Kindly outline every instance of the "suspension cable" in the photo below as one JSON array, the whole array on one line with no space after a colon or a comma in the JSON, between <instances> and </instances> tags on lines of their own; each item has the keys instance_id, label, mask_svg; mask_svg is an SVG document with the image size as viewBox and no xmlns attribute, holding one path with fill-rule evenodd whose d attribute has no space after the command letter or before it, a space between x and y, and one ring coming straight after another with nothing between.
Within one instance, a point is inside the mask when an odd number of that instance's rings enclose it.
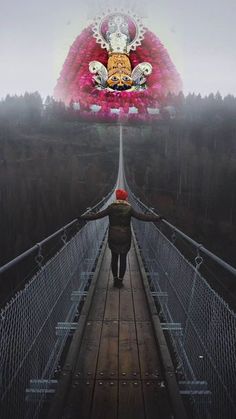
<instances>
[{"instance_id":1,"label":"suspension cable","mask_svg":"<svg viewBox=\"0 0 236 419\"><path fill-rule=\"evenodd\" d=\"M176 227L166 220L163 219L162 222L171 229L171 230L179 235L200 251L205 254L224 268L229 271L234 275L236 276L236 269L232 266L219 257L214 254L206 248L201 244L191 238ZM159 215L153 210L154 209L147 206L138 198L130 191L131 194L134 200L136 200L140 205L144 209L150 213L154 215Z\"/></svg>"},{"instance_id":2,"label":"suspension cable","mask_svg":"<svg viewBox=\"0 0 236 419\"><path fill-rule=\"evenodd\" d=\"M46 238L15 258L1 267L0 268L0 274L4 273L6 271L14 266L19 262L21 261L34 252L42 248L43 244L44 245L62 233L63 233L63 238L65 239L66 238L65 234L67 229L68 229L76 223L78 222L78 217L55 232L51 235ZM114 191L114 187L103 199L92 208L88 208L82 215L86 215L88 212L93 211L100 207L107 201ZM37 262L38 264L38 260L37 258Z\"/></svg>"}]
</instances>

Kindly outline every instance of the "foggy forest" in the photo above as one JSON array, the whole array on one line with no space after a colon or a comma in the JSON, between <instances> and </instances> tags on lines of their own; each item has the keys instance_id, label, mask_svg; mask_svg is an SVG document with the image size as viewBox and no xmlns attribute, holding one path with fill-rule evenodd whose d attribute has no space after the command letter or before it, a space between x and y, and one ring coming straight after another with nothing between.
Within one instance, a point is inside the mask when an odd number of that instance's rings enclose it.
<instances>
[{"instance_id":1,"label":"foggy forest","mask_svg":"<svg viewBox=\"0 0 236 419\"><path fill-rule=\"evenodd\" d=\"M78 114L72 103L68 107L50 97L43 102L39 92L17 96L8 96L0 102L0 193L1 217L0 264L2 265L32 246L78 216L108 193L115 183L118 161L118 131L119 120L113 125L104 122L87 124ZM229 263L234 264L234 251L236 243L235 227L236 213L236 97L229 95L223 98L219 94L202 97L193 93L185 96L181 93L177 96L169 95L167 99L168 106L174 109L174 115L162 108L162 118L148 125L136 124L124 124L124 150L126 177L128 182L134 191L144 202L164 215L166 219L178 227ZM4 298L17 284L9 284L10 278L4 285Z\"/></svg>"},{"instance_id":2,"label":"foggy forest","mask_svg":"<svg viewBox=\"0 0 236 419\"><path fill-rule=\"evenodd\" d=\"M0 179L0 419L236 419L236 413L236 170L236 88L234 72L236 62L235 33L236 1L229 0L226 5L221 2L153 1L73 1L4 2L1 17Z\"/></svg>"}]
</instances>

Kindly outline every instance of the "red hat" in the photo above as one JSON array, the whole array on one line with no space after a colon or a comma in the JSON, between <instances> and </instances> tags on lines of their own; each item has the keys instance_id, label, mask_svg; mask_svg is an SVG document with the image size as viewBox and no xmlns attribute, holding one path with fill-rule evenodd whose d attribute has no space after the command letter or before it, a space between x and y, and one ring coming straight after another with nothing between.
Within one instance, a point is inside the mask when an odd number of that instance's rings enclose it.
<instances>
[{"instance_id":1,"label":"red hat","mask_svg":"<svg viewBox=\"0 0 236 419\"><path fill-rule=\"evenodd\" d=\"M126 191L122 189L117 189L116 192L116 199L119 200L126 200L128 198L128 194L127 191Z\"/></svg>"}]
</instances>

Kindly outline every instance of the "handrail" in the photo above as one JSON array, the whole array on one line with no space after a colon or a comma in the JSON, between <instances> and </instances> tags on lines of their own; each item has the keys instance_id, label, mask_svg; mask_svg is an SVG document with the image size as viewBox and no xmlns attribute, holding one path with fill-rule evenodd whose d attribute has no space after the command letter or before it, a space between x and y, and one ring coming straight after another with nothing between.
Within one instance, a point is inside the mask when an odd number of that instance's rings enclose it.
<instances>
[{"instance_id":1,"label":"handrail","mask_svg":"<svg viewBox=\"0 0 236 419\"><path fill-rule=\"evenodd\" d=\"M175 232L177 233L187 241L190 243L200 251L208 256L224 268L229 271L234 275L236 276L236 268L235 268L229 264L219 257L214 254L206 248L201 244L191 238L173 225L164 219L161 221ZM135 200L139 202L141 206L151 213L155 215L157 215L153 208L150 208L146 205L130 191L130 192Z\"/></svg>"},{"instance_id":2,"label":"handrail","mask_svg":"<svg viewBox=\"0 0 236 419\"><path fill-rule=\"evenodd\" d=\"M97 208L107 201L114 191L115 187L122 187L125 183L131 194L135 200L139 202L141 206L151 213L157 215L153 208L151 208L144 204L130 189L125 178L123 163L123 145L122 130L122 126L120 126L120 147L119 166L117 184L102 200L93 207L88 209L82 214L84 215L91 211ZM235 268L217 256L207 249L201 244L191 238L166 220L162 220L163 223L171 229L178 234L192 245L197 248L198 252L200 251L208 256L213 260L236 276L236 268ZM78 221L78 219L74 219L68 224L61 228L51 235L39 243L38 243L11 261L0 267L0 274L1 274L25 258L46 243L70 227Z\"/></svg>"},{"instance_id":3,"label":"handrail","mask_svg":"<svg viewBox=\"0 0 236 419\"><path fill-rule=\"evenodd\" d=\"M38 249L41 249L41 247L52 239L59 235L60 233L64 232L78 221L78 218L76 218L43 240L24 252L12 260L0 267L0 274L4 273L7 270L11 268L31 254ZM82 215L86 215L88 213L92 210L94 210L98 207L102 206L103 203L107 201L114 191L114 187L106 196L93 207L92 208L88 208Z\"/></svg>"}]
</instances>

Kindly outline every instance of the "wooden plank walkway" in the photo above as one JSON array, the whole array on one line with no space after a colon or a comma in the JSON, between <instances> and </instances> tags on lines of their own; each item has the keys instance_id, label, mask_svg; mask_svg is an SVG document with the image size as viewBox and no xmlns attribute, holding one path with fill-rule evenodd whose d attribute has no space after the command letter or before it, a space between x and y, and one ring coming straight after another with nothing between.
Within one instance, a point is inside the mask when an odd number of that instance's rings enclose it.
<instances>
[{"instance_id":1,"label":"wooden plank walkway","mask_svg":"<svg viewBox=\"0 0 236 419\"><path fill-rule=\"evenodd\" d=\"M63 419L169 419L174 417L170 409L170 403L164 381L163 373L157 346L155 340L149 310L134 248L132 247L128 257L128 265L123 288L119 289L113 286L113 280L110 269L110 250L106 249L95 291L82 340L66 402L66 407L63 415Z\"/></svg>"}]
</instances>

